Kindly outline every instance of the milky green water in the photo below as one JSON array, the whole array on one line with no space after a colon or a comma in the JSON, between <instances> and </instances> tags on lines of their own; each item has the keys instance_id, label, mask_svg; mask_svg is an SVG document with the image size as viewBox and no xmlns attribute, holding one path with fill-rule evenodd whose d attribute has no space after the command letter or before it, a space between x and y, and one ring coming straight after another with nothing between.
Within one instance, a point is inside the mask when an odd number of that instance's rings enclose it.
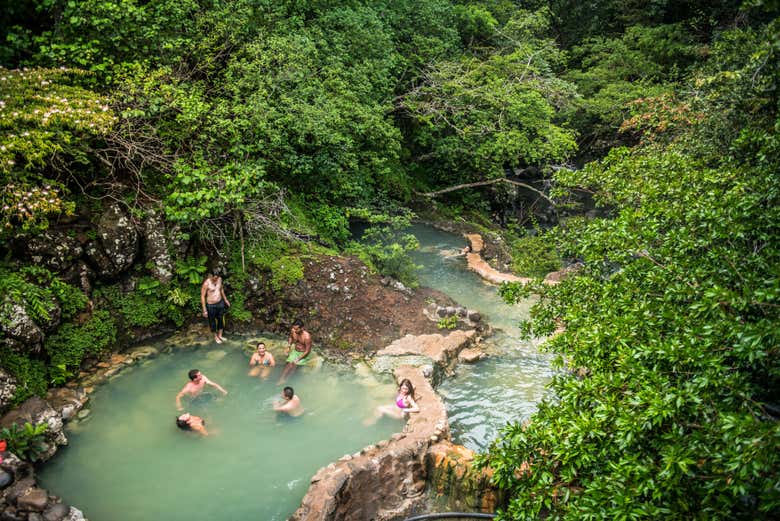
<instances>
[{"instance_id":1,"label":"milky green water","mask_svg":"<svg viewBox=\"0 0 780 521\"><path fill-rule=\"evenodd\" d=\"M527 317L534 300L528 299L516 305L507 305L498 295L496 286L486 283L476 274L468 269L465 257L451 255L460 251L468 243L462 236L440 231L426 225L416 225L409 230L420 240L421 250L414 254L415 262L423 267L418 274L422 285L437 289L448 295L465 307L478 310L497 332L483 343L490 357L473 365L458 365L454 377L445 380L437 389L446 405L454 441L476 451L484 451L507 422L522 422L534 412L539 401L549 394L545 387L553 375L550 365L550 355L540 353L534 342L520 339L518 323Z\"/></svg>"},{"instance_id":2,"label":"milky green water","mask_svg":"<svg viewBox=\"0 0 780 521\"><path fill-rule=\"evenodd\" d=\"M378 404L392 402L395 392L394 384L366 379L359 381L350 371L325 364L320 368L306 368L288 382L300 397L306 412L299 418L290 418L271 411L282 387L276 384L282 364L267 381L247 376L249 355L243 351L244 342L233 341L161 356L119 375L114 381L97 389L90 403L92 412L88 420L68 429L70 444L45 466L39 476L43 487L84 511L90 521L210 520L261 521L284 520L298 507L316 469L401 430L403 422L385 419L368 428L361 423ZM194 400L185 399L185 409L204 418L210 434L208 438L175 427L175 396L187 380L187 372L196 367L230 392L224 398L217 390ZM271 347L279 363L282 356L277 347Z\"/></svg>"}]
</instances>

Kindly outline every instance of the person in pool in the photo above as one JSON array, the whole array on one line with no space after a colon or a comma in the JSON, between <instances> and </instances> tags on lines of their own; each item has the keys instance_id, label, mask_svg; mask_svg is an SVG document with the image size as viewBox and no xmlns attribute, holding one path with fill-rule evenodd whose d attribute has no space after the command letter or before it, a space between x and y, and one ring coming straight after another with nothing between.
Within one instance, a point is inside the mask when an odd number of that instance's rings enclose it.
<instances>
[{"instance_id":1,"label":"person in pool","mask_svg":"<svg viewBox=\"0 0 780 521\"><path fill-rule=\"evenodd\" d=\"M195 397L199 395L207 384L217 389L225 395L229 393L217 383L210 380L197 369L191 369L188 374L190 380L176 396L176 405L178 410L183 410L181 403L181 398L186 395L190 395L191 397Z\"/></svg>"},{"instance_id":2,"label":"person in pool","mask_svg":"<svg viewBox=\"0 0 780 521\"><path fill-rule=\"evenodd\" d=\"M293 323L288 341L288 354L285 366L279 381L280 384L285 382L287 378L295 372L298 366L305 365L308 361L312 346L311 334L303 329L303 323L300 319L296 319Z\"/></svg>"},{"instance_id":3,"label":"person in pool","mask_svg":"<svg viewBox=\"0 0 780 521\"><path fill-rule=\"evenodd\" d=\"M266 379L270 373L272 367L275 367L275 361L273 355L266 350L266 346L263 342L259 342L256 348L256 352L252 354L249 363L250 369L249 376L259 376Z\"/></svg>"},{"instance_id":4,"label":"person in pool","mask_svg":"<svg viewBox=\"0 0 780 521\"><path fill-rule=\"evenodd\" d=\"M366 421L365 424L369 425L374 423L383 416L386 416L397 419L405 419L409 413L416 413L421 412L414 398L414 388L409 378L401 380L394 405L384 405L377 407L374 417Z\"/></svg>"},{"instance_id":5,"label":"person in pool","mask_svg":"<svg viewBox=\"0 0 780 521\"><path fill-rule=\"evenodd\" d=\"M184 413L176 417L176 425L181 429L194 431L204 436L208 436L208 432L205 427L205 421L201 417L193 415L189 413Z\"/></svg>"},{"instance_id":6,"label":"person in pool","mask_svg":"<svg viewBox=\"0 0 780 521\"><path fill-rule=\"evenodd\" d=\"M304 411L301 405L300 399L294 392L292 387L286 386L281 393L282 399L274 405L274 410L278 412L282 412L295 417L300 416Z\"/></svg>"}]
</instances>

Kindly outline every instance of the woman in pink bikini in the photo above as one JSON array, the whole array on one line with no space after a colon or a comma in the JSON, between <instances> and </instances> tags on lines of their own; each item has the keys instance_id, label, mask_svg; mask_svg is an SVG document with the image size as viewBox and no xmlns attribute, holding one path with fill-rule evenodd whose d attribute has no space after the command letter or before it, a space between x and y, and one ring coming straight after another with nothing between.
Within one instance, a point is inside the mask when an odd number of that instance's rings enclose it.
<instances>
[{"instance_id":1,"label":"woman in pink bikini","mask_svg":"<svg viewBox=\"0 0 780 521\"><path fill-rule=\"evenodd\" d=\"M395 400L395 404L391 405L384 405L377 407L374 416L365 422L366 426L374 423L383 416L387 416L398 419L405 419L408 413L418 413L420 410L414 399L414 387L409 379L403 379L399 385L398 393Z\"/></svg>"}]
</instances>

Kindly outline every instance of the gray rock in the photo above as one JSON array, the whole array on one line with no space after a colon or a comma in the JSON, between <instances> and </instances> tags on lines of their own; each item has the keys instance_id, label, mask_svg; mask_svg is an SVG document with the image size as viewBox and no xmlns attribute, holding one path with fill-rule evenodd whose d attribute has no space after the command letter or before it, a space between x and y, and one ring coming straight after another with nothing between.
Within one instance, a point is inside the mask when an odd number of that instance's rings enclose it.
<instances>
[{"instance_id":1,"label":"gray rock","mask_svg":"<svg viewBox=\"0 0 780 521\"><path fill-rule=\"evenodd\" d=\"M167 283L171 281L173 276L173 261L169 252L170 247L164 221L154 210L150 210L144 223L143 239L142 241L145 261L152 266L151 269L152 276L163 283Z\"/></svg>"},{"instance_id":2,"label":"gray rock","mask_svg":"<svg viewBox=\"0 0 780 521\"><path fill-rule=\"evenodd\" d=\"M30 512L28 515L27 521L44 521L44 519L39 513L35 512Z\"/></svg>"},{"instance_id":3,"label":"gray rock","mask_svg":"<svg viewBox=\"0 0 780 521\"><path fill-rule=\"evenodd\" d=\"M28 477L18 480L5 491L5 497L8 502L15 504L18 498L22 497L30 490L35 487L35 480L31 477Z\"/></svg>"},{"instance_id":4,"label":"gray rock","mask_svg":"<svg viewBox=\"0 0 780 521\"><path fill-rule=\"evenodd\" d=\"M32 475L33 470L30 464L21 460L14 454L8 451L3 453L3 460L1 466L3 470L13 475L17 480L27 476Z\"/></svg>"},{"instance_id":5,"label":"gray rock","mask_svg":"<svg viewBox=\"0 0 780 521\"><path fill-rule=\"evenodd\" d=\"M13 476L9 473L4 470L0 469L0 489L7 487L13 480Z\"/></svg>"},{"instance_id":6,"label":"gray rock","mask_svg":"<svg viewBox=\"0 0 780 521\"><path fill-rule=\"evenodd\" d=\"M76 411L76 406L72 404L68 404L68 405L63 406L61 413L63 420L66 421L72 418L74 415Z\"/></svg>"},{"instance_id":7,"label":"gray rock","mask_svg":"<svg viewBox=\"0 0 780 521\"><path fill-rule=\"evenodd\" d=\"M9 507L4 510L0 516L0 521L25 521L26 515L17 513L13 507Z\"/></svg>"},{"instance_id":8,"label":"gray rock","mask_svg":"<svg viewBox=\"0 0 780 521\"><path fill-rule=\"evenodd\" d=\"M62 272L68 269L81 256L83 249L78 240L62 232L54 230L47 230L41 234L30 238L25 244L27 252L34 262L38 264L42 264L53 271Z\"/></svg>"},{"instance_id":9,"label":"gray rock","mask_svg":"<svg viewBox=\"0 0 780 521\"><path fill-rule=\"evenodd\" d=\"M71 506L69 512L67 516L63 521L86 521L82 512L74 507Z\"/></svg>"},{"instance_id":10,"label":"gray rock","mask_svg":"<svg viewBox=\"0 0 780 521\"><path fill-rule=\"evenodd\" d=\"M46 490L36 487L29 489L27 493L17 498L17 506L19 509L37 512L43 512L46 507L48 500L48 494Z\"/></svg>"},{"instance_id":11,"label":"gray rock","mask_svg":"<svg viewBox=\"0 0 780 521\"><path fill-rule=\"evenodd\" d=\"M86 253L90 261L95 265L98 276L105 279L113 278L132 266L139 248L139 237L134 224L123 208L118 204L112 204L104 211L99 220L97 233L98 241L93 241L87 245Z\"/></svg>"},{"instance_id":12,"label":"gray rock","mask_svg":"<svg viewBox=\"0 0 780 521\"><path fill-rule=\"evenodd\" d=\"M28 314L24 306L7 298L0 307L0 331L7 337L6 341L12 348L21 349L25 349L36 353L40 351L44 337L44 333L38 325Z\"/></svg>"},{"instance_id":13,"label":"gray rock","mask_svg":"<svg viewBox=\"0 0 780 521\"><path fill-rule=\"evenodd\" d=\"M58 503L51 506L43 513L43 517L45 521L62 521L68 514L70 510L70 507L62 503Z\"/></svg>"},{"instance_id":14,"label":"gray rock","mask_svg":"<svg viewBox=\"0 0 780 521\"><path fill-rule=\"evenodd\" d=\"M476 323L481 322L482 318L480 313L475 311L470 311L468 314L468 318L472 323Z\"/></svg>"}]
</instances>

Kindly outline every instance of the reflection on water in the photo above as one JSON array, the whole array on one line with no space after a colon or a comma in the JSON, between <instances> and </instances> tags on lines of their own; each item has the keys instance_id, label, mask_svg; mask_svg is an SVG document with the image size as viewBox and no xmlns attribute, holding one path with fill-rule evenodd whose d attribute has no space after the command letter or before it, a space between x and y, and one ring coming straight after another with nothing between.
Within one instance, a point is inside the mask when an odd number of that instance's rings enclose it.
<instances>
[{"instance_id":1,"label":"reflection on water","mask_svg":"<svg viewBox=\"0 0 780 521\"><path fill-rule=\"evenodd\" d=\"M289 382L301 398L306 413L297 419L281 416L270 409L282 389L276 383L281 367L267 381L247 376L249 355L243 353L237 341L160 357L134 369L97 390L92 399L90 419L69 432L70 444L45 466L40 477L43 486L84 511L91 521L224 519L229 520L284 520L297 508L315 471L346 453L353 453L400 430L401 424L388 419L368 428L361 425L376 405L393 400L394 385L364 377L359 381L351 372L327 365L318 370L307 368ZM215 390L194 400L184 399L185 409L204 418L210 435L207 439L175 428L175 396L187 380L187 370L195 367L230 391L227 397Z\"/></svg>"},{"instance_id":2,"label":"reflection on water","mask_svg":"<svg viewBox=\"0 0 780 521\"><path fill-rule=\"evenodd\" d=\"M420 241L421 249L413 255L415 262L423 267L419 274L421 284L440 290L468 308L478 310L493 328L500 330L484 343L490 356L476 365L458 365L455 377L446 379L438 389L446 404L454 441L474 450L485 450L506 423L523 421L535 411L536 405L547 393L545 387L551 378L550 355L539 353L532 342L519 340L518 322L527 317L533 300L529 299L516 305L508 305L497 295L497 287L484 282L479 276L467 269L465 257L456 255L467 243L465 238L422 225L415 225L411 231Z\"/></svg>"}]
</instances>

